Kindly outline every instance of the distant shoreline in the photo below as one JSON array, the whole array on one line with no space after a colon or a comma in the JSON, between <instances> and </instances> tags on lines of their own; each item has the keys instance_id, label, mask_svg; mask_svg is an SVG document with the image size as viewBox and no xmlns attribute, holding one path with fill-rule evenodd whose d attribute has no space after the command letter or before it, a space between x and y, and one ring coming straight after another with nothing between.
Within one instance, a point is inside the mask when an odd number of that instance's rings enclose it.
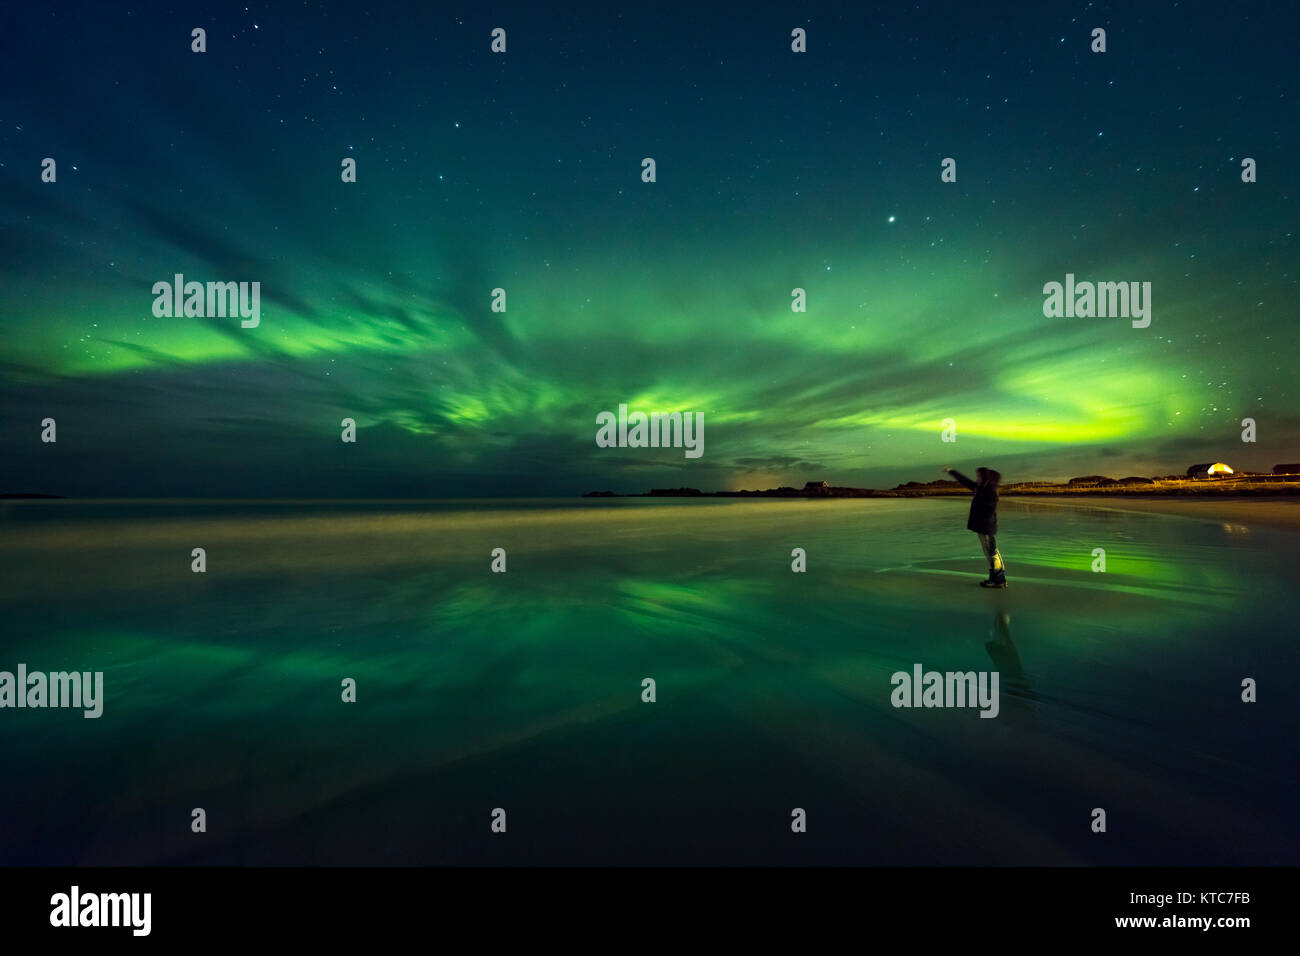
<instances>
[{"instance_id":1,"label":"distant shoreline","mask_svg":"<svg viewBox=\"0 0 1300 956\"><path fill-rule=\"evenodd\" d=\"M1209 499L1270 497L1281 498L1300 495L1300 475L1260 475L1206 479L1131 479L1119 481L1107 479L1101 482L1082 484L1059 484L1042 482L1008 483L999 489L1000 497L1192 498ZM606 491L587 492L583 498L749 498L782 499L968 497L970 492L955 482L911 483L890 489L868 489L831 486L809 482L804 488L784 487L759 491L724 491L704 492L694 488L656 489L642 493L622 494Z\"/></svg>"},{"instance_id":2,"label":"distant shoreline","mask_svg":"<svg viewBox=\"0 0 1300 956\"><path fill-rule=\"evenodd\" d=\"M1260 499L1283 500L1300 497L1300 474L1216 479L1152 480L1148 483L1115 482L1107 485L1075 485L1040 483L1009 483L998 489L1001 498L1187 499L1192 500ZM706 492L691 488L659 489L639 493L587 492L582 498L757 499L860 499L969 498L970 492L953 482L912 483L889 489L867 489L830 486ZM569 495L476 496L468 498L429 496L410 497L250 498L153 498L87 497L32 493L0 493L0 501L139 502L169 501L180 502L295 502L366 503L469 500L500 501L565 500Z\"/></svg>"}]
</instances>

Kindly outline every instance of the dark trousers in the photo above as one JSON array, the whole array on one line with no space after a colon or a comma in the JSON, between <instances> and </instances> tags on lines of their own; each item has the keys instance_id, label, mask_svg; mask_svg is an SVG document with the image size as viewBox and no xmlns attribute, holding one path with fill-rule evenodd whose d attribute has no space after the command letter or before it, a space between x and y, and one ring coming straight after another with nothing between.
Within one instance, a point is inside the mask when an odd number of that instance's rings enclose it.
<instances>
[{"instance_id":1,"label":"dark trousers","mask_svg":"<svg viewBox=\"0 0 1300 956\"><path fill-rule=\"evenodd\" d=\"M990 571L1004 571L1004 565L1000 553L997 548L995 535L980 534L978 536L984 552L989 561Z\"/></svg>"}]
</instances>

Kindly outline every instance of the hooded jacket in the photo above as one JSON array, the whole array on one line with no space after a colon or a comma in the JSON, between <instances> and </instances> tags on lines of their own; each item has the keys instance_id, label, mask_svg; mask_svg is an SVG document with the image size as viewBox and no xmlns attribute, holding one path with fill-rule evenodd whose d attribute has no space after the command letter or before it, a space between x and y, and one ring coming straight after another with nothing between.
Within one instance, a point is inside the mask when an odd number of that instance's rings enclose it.
<instances>
[{"instance_id":1,"label":"hooded jacket","mask_svg":"<svg viewBox=\"0 0 1300 956\"><path fill-rule=\"evenodd\" d=\"M997 533L997 520L996 511L998 500L997 485L989 484L978 484L954 469L948 473L961 484L974 492L968 518L967 529L978 533L993 535Z\"/></svg>"}]
</instances>

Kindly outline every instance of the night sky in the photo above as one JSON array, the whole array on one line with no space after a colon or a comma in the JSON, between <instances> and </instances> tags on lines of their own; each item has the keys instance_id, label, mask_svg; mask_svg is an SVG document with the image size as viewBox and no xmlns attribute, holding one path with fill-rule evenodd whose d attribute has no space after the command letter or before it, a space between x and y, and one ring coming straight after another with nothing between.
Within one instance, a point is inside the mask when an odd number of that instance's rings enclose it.
<instances>
[{"instance_id":1,"label":"night sky","mask_svg":"<svg viewBox=\"0 0 1300 956\"><path fill-rule=\"evenodd\" d=\"M761 488L812 481L875 487L936 478L939 465L998 467L1008 480L1167 474L1210 459L1257 471L1300 459L1296 390L1300 131L1294 6L1163 3L981 5L863 4L600 5L350 4L26 5L6 11L0 34L0 491L113 496L276 496L575 495L592 489ZM623 403L633 410L703 412L704 457L688 460L679 449L596 448L596 416ZM1124 318L1045 318L1043 286L1070 273L1081 281L1151 281L1152 325L1137 330ZM245 330L236 318L154 317L152 286L179 273L197 281L260 281L261 326ZM1242 444L1240 420L1257 420L1258 444ZM1092 28L1107 29L1107 53L1090 53ZM191 28L207 29L207 53L191 53ZM40 442L43 418L57 419L57 444ZM357 443L339 441L343 417L357 420ZM492 28L507 30L507 53L490 52ZM808 53L790 51L793 28L807 29ZM357 160L357 183L340 182L342 158ZM1242 183L1242 158L1258 161L1258 183ZM807 313L791 312L792 288L807 289ZM944 157L957 160L957 183L939 181ZM41 182L42 158L57 160L57 183ZM657 183L641 182L642 158L656 159ZM957 421L957 444L939 441L947 417ZM490 311L495 287L507 291L507 312Z\"/></svg>"}]
</instances>

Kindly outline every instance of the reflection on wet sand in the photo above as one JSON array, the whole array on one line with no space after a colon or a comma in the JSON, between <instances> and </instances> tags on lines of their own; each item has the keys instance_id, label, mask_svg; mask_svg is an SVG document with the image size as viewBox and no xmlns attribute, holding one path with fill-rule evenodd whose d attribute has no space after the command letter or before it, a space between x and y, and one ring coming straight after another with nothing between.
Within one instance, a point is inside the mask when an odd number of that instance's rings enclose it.
<instances>
[{"instance_id":1,"label":"reflection on wet sand","mask_svg":"<svg viewBox=\"0 0 1300 956\"><path fill-rule=\"evenodd\" d=\"M1028 678L1022 666L1019 653L1011 638L1011 616L1006 610L998 610L993 613L992 638L984 645L996 669L1000 672L1004 712L1016 707L1032 710L1037 696L1029 684Z\"/></svg>"},{"instance_id":2,"label":"reflection on wet sand","mask_svg":"<svg viewBox=\"0 0 1300 956\"><path fill-rule=\"evenodd\" d=\"M527 509L472 502L441 512L324 509L270 517L214 507L58 510L59 522L43 523L33 511L0 538L0 666L104 671L104 716L91 722L48 711L0 711L0 749L12 779L43 780L41 788L0 788L0 863L358 863L483 862L526 845L529 862L1121 863L1285 863L1297 832L1294 777L1287 772L1296 726L1220 702L1224 677L1248 666L1289 682L1298 678L1289 629L1298 614L1295 533L1251 524L1249 548L1215 523L1007 502L1005 538L1017 548L1015 587L992 595L979 587L965 535L952 533L954 501L863 501ZM941 672L985 669L1001 674L1000 716L890 705L890 674L920 661ZM1124 842L1076 841L1077 823L1064 812L1086 787L1102 787L1141 824ZM526 842L483 844L484 802L507 805ZM792 847L769 818L810 807L809 850ZM1253 820L1228 831L1202 825L1241 801L1249 786ZM214 825L202 845L189 839L188 810L203 805ZM191 573L189 549L207 546L208 572ZM1108 572L1089 572L1091 548L1107 548ZM490 552L507 549L509 573L490 572ZM791 573L790 548L806 549L808 571ZM342 679L356 680L356 704L340 701ZM656 680L657 702L641 701L643 678Z\"/></svg>"}]
</instances>

